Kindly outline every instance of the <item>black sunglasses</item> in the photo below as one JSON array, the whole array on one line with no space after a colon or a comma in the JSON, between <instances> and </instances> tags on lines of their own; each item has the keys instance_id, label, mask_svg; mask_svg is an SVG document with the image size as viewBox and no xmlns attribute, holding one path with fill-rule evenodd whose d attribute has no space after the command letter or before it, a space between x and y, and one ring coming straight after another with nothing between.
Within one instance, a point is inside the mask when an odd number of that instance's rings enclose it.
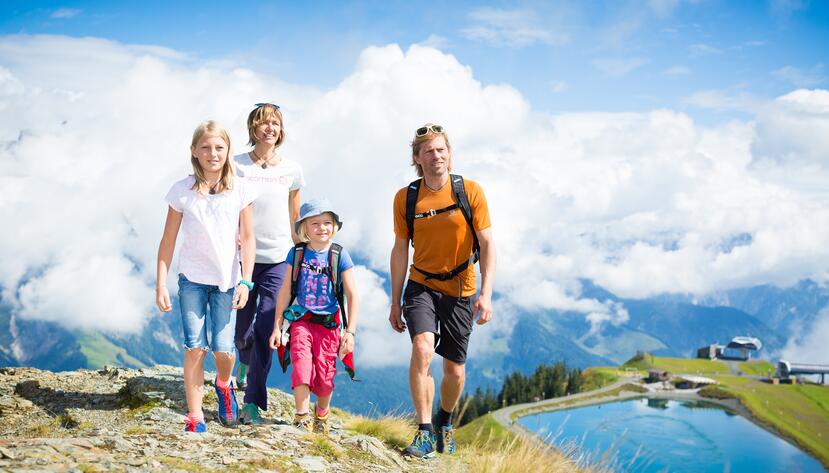
<instances>
[{"instance_id":1,"label":"black sunglasses","mask_svg":"<svg viewBox=\"0 0 829 473\"><path fill-rule=\"evenodd\" d=\"M256 103L255 106L257 108L265 106L271 106L278 110L280 109L280 106L276 104L268 102L264 102L262 103Z\"/></svg>"},{"instance_id":2,"label":"black sunglasses","mask_svg":"<svg viewBox=\"0 0 829 473\"><path fill-rule=\"evenodd\" d=\"M440 125L427 125L429 126L424 126L417 129L415 133L417 137L421 137L427 135L430 131L437 134L444 134L444 128Z\"/></svg>"}]
</instances>

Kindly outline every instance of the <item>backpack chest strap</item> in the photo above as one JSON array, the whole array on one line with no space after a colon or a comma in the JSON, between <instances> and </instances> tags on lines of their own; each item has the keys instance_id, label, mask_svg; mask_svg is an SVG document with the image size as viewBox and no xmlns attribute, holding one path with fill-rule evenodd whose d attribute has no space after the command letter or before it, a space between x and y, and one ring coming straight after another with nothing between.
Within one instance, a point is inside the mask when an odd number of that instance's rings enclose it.
<instances>
[{"instance_id":1,"label":"backpack chest strap","mask_svg":"<svg viewBox=\"0 0 829 473\"><path fill-rule=\"evenodd\" d=\"M430 209L424 212L414 214L414 219L417 219L429 217L459 208L457 203L455 203L439 210Z\"/></svg>"}]
</instances>

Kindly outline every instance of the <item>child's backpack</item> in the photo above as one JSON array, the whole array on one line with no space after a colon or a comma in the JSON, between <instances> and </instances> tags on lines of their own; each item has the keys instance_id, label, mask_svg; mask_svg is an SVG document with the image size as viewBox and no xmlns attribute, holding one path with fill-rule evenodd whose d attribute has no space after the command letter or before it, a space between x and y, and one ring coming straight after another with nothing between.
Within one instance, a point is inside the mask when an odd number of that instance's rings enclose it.
<instances>
[{"instance_id":1,"label":"child's backpack","mask_svg":"<svg viewBox=\"0 0 829 473\"><path fill-rule=\"evenodd\" d=\"M348 321L344 295L343 284L339 272L339 266L342 246L336 243L332 243L328 252L328 265L323 271L328 275L333 287L334 294L340 308L339 328L342 332L348 325ZM298 282L307 242L300 242L295 245L292 263L290 305L295 302L298 291ZM290 362L289 349L287 345L279 346L278 357L284 374ZM355 369L353 359L353 353L349 353L341 360L353 381L355 374Z\"/></svg>"},{"instance_id":2,"label":"child's backpack","mask_svg":"<svg viewBox=\"0 0 829 473\"><path fill-rule=\"evenodd\" d=\"M414 221L417 219L430 217L450 210L459 209L464 217L472 232L473 240L472 254L468 260L447 273L430 273L414 266L413 268L425 275L426 279L449 280L466 270L470 265L474 265L479 259L479 242L473 224L471 207L466 194L463 177L459 175L450 174L452 189L456 202L444 208L436 210L432 209L419 213L414 212L422 178L412 182L408 187L406 198L406 219L410 241L413 247Z\"/></svg>"}]
</instances>

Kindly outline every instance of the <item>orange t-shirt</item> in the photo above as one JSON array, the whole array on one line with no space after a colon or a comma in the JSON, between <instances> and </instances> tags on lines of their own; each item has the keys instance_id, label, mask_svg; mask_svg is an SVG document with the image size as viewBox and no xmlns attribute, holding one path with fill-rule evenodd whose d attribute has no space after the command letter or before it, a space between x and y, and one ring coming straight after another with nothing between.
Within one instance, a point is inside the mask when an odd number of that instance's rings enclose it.
<instances>
[{"instance_id":1,"label":"orange t-shirt","mask_svg":"<svg viewBox=\"0 0 829 473\"><path fill-rule=\"evenodd\" d=\"M416 267L428 272L437 274L449 272L471 257L474 239L472 233L460 209L456 209L427 217L414 220L414 247L413 264L409 271L409 279L447 295L465 297L473 295L476 290L476 279L474 265L470 266L455 278L445 281L433 279L426 280L426 276L413 268ZM464 179L466 193L472 212L473 225L476 231L484 230L491 226L487 202L482 189L477 183L468 179ZM415 213L442 209L455 203L451 181L437 191L431 191L421 182L415 209ZM409 239L406 218L406 197L408 187L404 187L395 194L393 207L394 213L394 229L397 239Z\"/></svg>"}]
</instances>

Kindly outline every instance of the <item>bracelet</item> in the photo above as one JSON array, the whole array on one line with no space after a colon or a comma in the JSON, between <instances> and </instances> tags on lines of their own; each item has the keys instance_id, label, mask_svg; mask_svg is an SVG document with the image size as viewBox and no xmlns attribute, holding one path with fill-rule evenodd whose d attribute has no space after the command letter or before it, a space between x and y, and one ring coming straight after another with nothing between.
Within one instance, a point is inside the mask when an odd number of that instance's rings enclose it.
<instances>
[{"instance_id":1,"label":"bracelet","mask_svg":"<svg viewBox=\"0 0 829 473\"><path fill-rule=\"evenodd\" d=\"M346 330L347 331L345 332L351 334L356 340L356 333L352 331Z\"/></svg>"},{"instance_id":2,"label":"bracelet","mask_svg":"<svg viewBox=\"0 0 829 473\"><path fill-rule=\"evenodd\" d=\"M251 282L244 279L240 279L238 284L247 286L249 290L252 290L254 286L254 283Z\"/></svg>"}]
</instances>

